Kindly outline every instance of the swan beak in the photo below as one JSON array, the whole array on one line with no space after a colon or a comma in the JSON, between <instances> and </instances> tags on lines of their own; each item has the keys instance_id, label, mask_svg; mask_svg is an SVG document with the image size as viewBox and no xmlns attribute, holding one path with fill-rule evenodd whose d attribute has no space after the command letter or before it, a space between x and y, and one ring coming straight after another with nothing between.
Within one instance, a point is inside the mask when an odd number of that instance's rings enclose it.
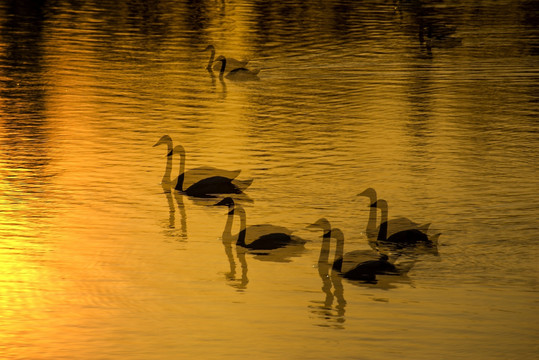
<instances>
[{"instance_id":1,"label":"swan beak","mask_svg":"<svg viewBox=\"0 0 539 360\"><path fill-rule=\"evenodd\" d=\"M166 136L164 136L156 142L152 147L155 147L160 145L164 143L166 143L166 141L164 141L164 137Z\"/></svg>"},{"instance_id":2,"label":"swan beak","mask_svg":"<svg viewBox=\"0 0 539 360\"><path fill-rule=\"evenodd\" d=\"M212 206L220 206L224 205L228 206L229 205L233 205L234 203L232 198L230 197L226 197L217 203Z\"/></svg>"}]
</instances>

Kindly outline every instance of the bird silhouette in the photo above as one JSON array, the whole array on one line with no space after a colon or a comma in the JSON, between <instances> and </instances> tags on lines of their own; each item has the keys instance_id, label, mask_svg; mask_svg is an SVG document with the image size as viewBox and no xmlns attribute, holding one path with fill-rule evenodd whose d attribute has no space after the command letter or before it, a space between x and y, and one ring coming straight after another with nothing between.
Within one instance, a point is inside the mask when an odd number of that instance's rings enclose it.
<instances>
[{"instance_id":1,"label":"bird silhouette","mask_svg":"<svg viewBox=\"0 0 539 360\"><path fill-rule=\"evenodd\" d=\"M214 45L209 44L203 51L207 51L210 50L211 52L208 64L206 68L209 70L212 70L219 71L222 65L217 62L214 64L215 53L215 49ZM238 68L242 68L246 66L248 62L248 60L243 60L243 61L232 58L228 58L227 61L227 65L229 70L237 69Z\"/></svg>"},{"instance_id":2,"label":"bird silhouette","mask_svg":"<svg viewBox=\"0 0 539 360\"><path fill-rule=\"evenodd\" d=\"M175 189L187 195L197 197L214 197L215 194L241 194L252 183L253 179L245 180L237 180L234 178L223 176L213 176L199 180L185 189L183 187L185 175L185 151L182 145L178 145L170 152L173 154L180 154L180 162L179 173Z\"/></svg>"},{"instance_id":3,"label":"bird silhouette","mask_svg":"<svg viewBox=\"0 0 539 360\"><path fill-rule=\"evenodd\" d=\"M364 196L369 198L370 204L369 203L370 209L369 218L366 229L367 238L372 241L375 240L380 232L380 228L381 224L377 227L377 207L370 206L377 201L377 192L372 188L368 188L357 195L360 196ZM431 224L424 224L422 225L411 220L405 217L399 217L390 220L386 219L381 222L386 224L388 236L404 230L413 229L417 229L423 232L427 231L430 225Z\"/></svg>"},{"instance_id":4,"label":"bird silhouette","mask_svg":"<svg viewBox=\"0 0 539 360\"><path fill-rule=\"evenodd\" d=\"M388 230L387 232L388 225L387 221L388 215L388 205L386 201L382 199L380 199L370 205L372 207L380 209L382 214L381 219L380 230L377 239L379 242L383 242L404 245L411 245L419 243L432 246L434 242L430 240L426 233L418 229L408 229L393 233L388 238ZM436 238L439 236L439 233Z\"/></svg>"},{"instance_id":5,"label":"bird silhouette","mask_svg":"<svg viewBox=\"0 0 539 360\"><path fill-rule=\"evenodd\" d=\"M323 238L320 256L323 259L328 257L331 237L336 240L336 248L333 262L331 266L333 270L338 271L344 278L374 281L376 278L376 274L399 273L394 264L390 262L388 256L377 252L371 249L351 251L344 254L344 235L340 229L336 228L332 229L328 219L322 218L309 226L309 228L318 227L323 229Z\"/></svg>"},{"instance_id":6,"label":"bird silhouette","mask_svg":"<svg viewBox=\"0 0 539 360\"><path fill-rule=\"evenodd\" d=\"M359 249L342 254L338 257L335 258L332 264L332 268L340 271L352 268L357 264L366 261L379 259L381 255L378 251L371 249ZM329 244L329 240L331 236L331 231L332 231L330 222L325 218L320 218L314 223L308 226L308 228L321 228L323 231L323 244L326 240Z\"/></svg>"},{"instance_id":7,"label":"bird silhouette","mask_svg":"<svg viewBox=\"0 0 539 360\"><path fill-rule=\"evenodd\" d=\"M240 175L241 170L228 170L207 166L198 166L200 167L193 168L184 172L184 186L189 186L203 179L214 176L221 176L229 178L235 178ZM173 156L173 139L168 135L164 135L152 146L155 147L164 144L167 146L167 153L166 158L167 158L165 170L161 183L164 189L169 191L177 186L178 177L171 179L172 164Z\"/></svg>"},{"instance_id":8,"label":"bird silhouette","mask_svg":"<svg viewBox=\"0 0 539 360\"><path fill-rule=\"evenodd\" d=\"M259 80L258 74L261 69L254 70L250 70L243 67L237 68L230 70L226 76L224 76L225 69L230 69L230 66L228 65L228 61L224 56L220 55L215 61L216 62L220 61L222 63L221 66L219 75L222 80L223 76L229 80L240 81Z\"/></svg>"},{"instance_id":9,"label":"bird silhouette","mask_svg":"<svg viewBox=\"0 0 539 360\"><path fill-rule=\"evenodd\" d=\"M307 241L292 234L292 231L285 227L268 224L253 225L247 226L246 214L244 209L240 204L235 204L232 198L227 197L214 205L227 205L229 209L229 216L223 233L223 237L237 238L236 245L253 250L273 250L282 248L290 245L303 246ZM233 218L231 215L238 215L240 219L240 232L235 236L230 235L232 226Z\"/></svg>"},{"instance_id":10,"label":"bird silhouette","mask_svg":"<svg viewBox=\"0 0 539 360\"><path fill-rule=\"evenodd\" d=\"M341 267L343 263L338 261L338 259L343 257L344 243L344 235L339 228L333 228L331 231L331 235L336 241L336 247L334 265L334 269L340 272L343 277L352 280L375 281L377 274L398 274L398 271L394 264L390 263L388 260L388 256L383 254L377 259L366 260L357 263L353 266L346 270Z\"/></svg>"}]
</instances>

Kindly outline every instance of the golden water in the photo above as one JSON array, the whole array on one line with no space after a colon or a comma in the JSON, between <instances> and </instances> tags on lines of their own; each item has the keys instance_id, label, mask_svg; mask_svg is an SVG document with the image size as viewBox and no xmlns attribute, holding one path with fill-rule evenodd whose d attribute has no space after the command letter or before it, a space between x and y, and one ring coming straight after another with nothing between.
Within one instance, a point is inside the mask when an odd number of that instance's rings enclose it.
<instances>
[{"instance_id":1,"label":"golden water","mask_svg":"<svg viewBox=\"0 0 539 360\"><path fill-rule=\"evenodd\" d=\"M538 353L537 269L538 159L537 115L538 54L537 7L529 1L439 2L407 1L248 2L109 1L56 3L12 0L0 4L0 350L5 359L342 359L526 358ZM389 203L389 217L404 215L441 233L438 256L421 253L407 277L386 277L371 285L318 274L317 264L322 233L308 231L305 226L324 216L345 232L347 250L368 248L365 231L369 211L367 199L356 195L371 186ZM164 192L159 184L165 167L165 147L151 147L165 133L187 151L187 168L205 165L242 170L241 177L255 179L247 193L253 201L244 203L249 224L268 223L289 227L308 240L305 250L284 262L239 251L222 243L221 235L226 219L226 208ZM201 50L213 43L219 54L250 60L250 68L261 68L259 81L234 83L204 69L210 53Z\"/></svg>"}]
</instances>

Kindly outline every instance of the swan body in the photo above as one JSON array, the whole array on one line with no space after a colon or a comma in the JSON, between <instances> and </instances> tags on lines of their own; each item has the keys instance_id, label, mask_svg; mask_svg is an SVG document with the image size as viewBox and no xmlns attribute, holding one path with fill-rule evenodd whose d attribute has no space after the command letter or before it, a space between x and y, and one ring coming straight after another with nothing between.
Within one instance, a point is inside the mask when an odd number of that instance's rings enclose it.
<instances>
[{"instance_id":1,"label":"swan body","mask_svg":"<svg viewBox=\"0 0 539 360\"><path fill-rule=\"evenodd\" d=\"M431 224L419 224L405 217L399 217L390 220L386 219L381 222L387 224L387 233L391 235L398 232L410 229L417 229L423 232L427 231L430 225ZM377 226L377 208L370 205L370 212L366 230L367 237L370 239L375 239L380 232L381 224ZM371 205L377 201L377 196L376 191L372 188L367 188L357 196L364 196L368 197Z\"/></svg>"},{"instance_id":2,"label":"swan body","mask_svg":"<svg viewBox=\"0 0 539 360\"><path fill-rule=\"evenodd\" d=\"M339 272L343 277L351 279L372 281L376 279L376 274L397 273L396 267L388 261L388 256L372 250L356 250L343 254L344 248L344 236L341 230L337 228L331 229L330 223L325 218L321 218L308 227L319 227L323 229L323 238L319 261L327 261L329 254L330 240L332 236L336 241L336 247L332 269Z\"/></svg>"},{"instance_id":3,"label":"swan body","mask_svg":"<svg viewBox=\"0 0 539 360\"><path fill-rule=\"evenodd\" d=\"M182 189L183 180L182 175L177 179L179 179L175 189L189 196L200 197L213 197L214 194L241 194L245 188L247 188L252 182L252 180L234 181L234 179L221 176L215 176L203 179L193 184L186 189Z\"/></svg>"},{"instance_id":4,"label":"swan body","mask_svg":"<svg viewBox=\"0 0 539 360\"><path fill-rule=\"evenodd\" d=\"M381 255L376 259L371 259L358 262L355 265L348 269L342 269L343 262L339 262L338 259L343 258L344 236L341 230L337 228L331 229L331 236L337 241L337 245L335 255L335 260L333 264L333 269L339 271L343 277L352 280L375 281L377 274L398 274L398 270L396 269L395 265L389 262L387 255Z\"/></svg>"},{"instance_id":5,"label":"swan body","mask_svg":"<svg viewBox=\"0 0 539 360\"><path fill-rule=\"evenodd\" d=\"M241 170L228 170L207 166L198 166L200 167L193 168L184 172L184 185L188 184L190 185L205 178L216 176L221 176L229 178L235 178L240 175ZM167 146L167 159L165 171L161 183L165 187L172 189L176 187L178 178L171 179L173 148L173 141L169 135L164 135L152 146L155 147L164 144Z\"/></svg>"},{"instance_id":6,"label":"swan body","mask_svg":"<svg viewBox=\"0 0 539 360\"><path fill-rule=\"evenodd\" d=\"M223 234L223 238L229 237L234 239L236 236L230 235L233 219L233 215L238 214L240 218L240 230L237 235L237 240L236 245L253 250L272 250L281 248L290 245L303 245L306 241L296 236L292 235L292 231L285 227L268 224L254 225L246 227L246 215L245 211L241 205L235 204L232 198L227 197L215 205L227 205L229 209L229 216Z\"/></svg>"},{"instance_id":7,"label":"swan body","mask_svg":"<svg viewBox=\"0 0 539 360\"><path fill-rule=\"evenodd\" d=\"M388 213L388 206L386 200L380 199L370 205L372 207L381 209L382 214L382 218L380 227L380 231L377 239L379 242L383 242L399 244L414 244L419 243L432 244L428 237L425 233L418 229L408 229L404 230L394 233L387 237L387 229L388 225L387 221Z\"/></svg>"},{"instance_id":8,"label":"swan body","mask_svg":"<svg viewBox=\"0 0 539 360\"><path fill-rule=\"evenodd\" d=\"M379 252L371 249L366 249L364 250L356 250L341 254L335 258L332 264L333 269L347 269L352 267L356 264L362 262L370 260L376 260L381 256ZM329 243L331 235L331 225L329 221L325 218L320 218L314 223L308 226L309 229L315 227L323 229L323 245L325 242Z\"/></svg>"},{"instance_id":9,"label":"swan body","mask_svg":"<svg viewBox=\"0 0 539 360\"><path fill-rule=\"evenodd\" d=\"M214 194L228 194L232 193L239 194L243 192L252 183L253 179L245 180L236 180L234 177L232 178L224 176L213 176L199 180L185 189L183 187L185 175L185 151L182 145L178 145L172 150L172 154L180 153L180 167L176 185L174 186L175 190L179 191L189 196L200 197L213 197Z\"/></svg>"},{"instance_id":10,"label":"swan body","mask_svg":"<svg viewBox=\"0 0 539 360\"><path fill-rule=\"evenodd\" d=\"M231 68L228 64L229 59L228 61L224 56L220 55L215 61L217 62L221 61L220 75L219 75L222 80L223 76L230 80L240 81L259 80L258 74L261 69L253 70L249 70L243 67L232 69L225 77L224 75L226 67Z\"/></svg>"},{"instance_id":11,"label":"swan body","mask_svg":"<svg viewBox=\"0 0 539 360\"><path fill-rule=\"evenodd\" d=\"M215 47L211 44L206 47L204 51L209 51L210 49L211 53L207 67L205 67L209 70L212 70L219 71L222 65L217 62L214 65L215 51ZM227 58L227 63L228 69L232 69L243 68L247 65L248 61L246 60L243 61L232 58Z\"/></svg>"}]
</instances>

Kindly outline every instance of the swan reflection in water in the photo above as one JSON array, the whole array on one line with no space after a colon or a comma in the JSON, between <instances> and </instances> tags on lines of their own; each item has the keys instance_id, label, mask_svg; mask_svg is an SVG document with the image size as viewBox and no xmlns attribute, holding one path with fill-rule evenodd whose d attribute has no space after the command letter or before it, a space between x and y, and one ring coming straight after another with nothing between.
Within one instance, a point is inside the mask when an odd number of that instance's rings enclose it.
<instances>
[{"instance_id":1,"label":"swan reflection in water","mask_svg":"<svg viewBox=\"0 0 539 360\"><path fill-rule=\"evenodd\" d=\"M228 261L230 265L230 271L225 276L230 285L238 289L245 289L248 282L247 274L248 270L246 258L247 253L257 260L283 263L292 261L292 258L301 256L306 250L304 246L307 241L291 234L293 232L285 227L268 224L256 225L247 226L245 209L240 204L236 204L231 197L226 197L215 205L228 207L227 220L222 235L222 241ZM240 217L240 228L239 232L233 235L232 232L235 214ZM234 248L239 262L241 266L241 278L237 279L236 263L233 253Z\"/></svg>"},{"instance_id":2,"label":"swan reflection in water","mask_svg":"<svg viewBox=\"0 0 539 360\"><path fill-rule=\"evenodd\" d=\"M169 209L169 214L167 230L167 235L175 237L179 236L181 240L187 240L187 225L185 208L182 196L176 192L165 191L164 193L166 197ZM174 203L175 199L180 215L180 224L179 235L176 227L176 211Z\"/></svg>"},{"instance_id":3,"label":"swan reflection in water","mask_svg":"<svg viewBox=\"0 0 539 360\"><path fill-rule=\"evenodd\" d=\"M238 247L236 247L236 256L241 266L241 274L239 278L237 277L236 264L233 253L233 239L223 236L222 241L225 251L230 267L229 271L225 273L227 284L235 288L239 291L245 290L249 281L247 276L248 268L247 263L245 257L246 252L244 249L238 250Z\"/></svg>"},{"instance_id":4,"label":"swan reflection in water","mask_svg":"<svg viewBox=\"0 0 539 360\"><path fill-rule=\"evenodd\" d=\"M337 271L333 270L332 266L329 262L330 245L331 231L329 222L323 218L310 226L310 228L321 227L323 231L321 248L317 265L318 273L322 283L321 291L326 295L323 301L316 300L312 300L308 307L310 312L315 317L325 321L315 325L325 327L331 327L337 329L344 329L346 301L344 297L344 290L342 280ZM337 300L335 307L334 305L335 299Z\"/></svg>"}]
</instances>

